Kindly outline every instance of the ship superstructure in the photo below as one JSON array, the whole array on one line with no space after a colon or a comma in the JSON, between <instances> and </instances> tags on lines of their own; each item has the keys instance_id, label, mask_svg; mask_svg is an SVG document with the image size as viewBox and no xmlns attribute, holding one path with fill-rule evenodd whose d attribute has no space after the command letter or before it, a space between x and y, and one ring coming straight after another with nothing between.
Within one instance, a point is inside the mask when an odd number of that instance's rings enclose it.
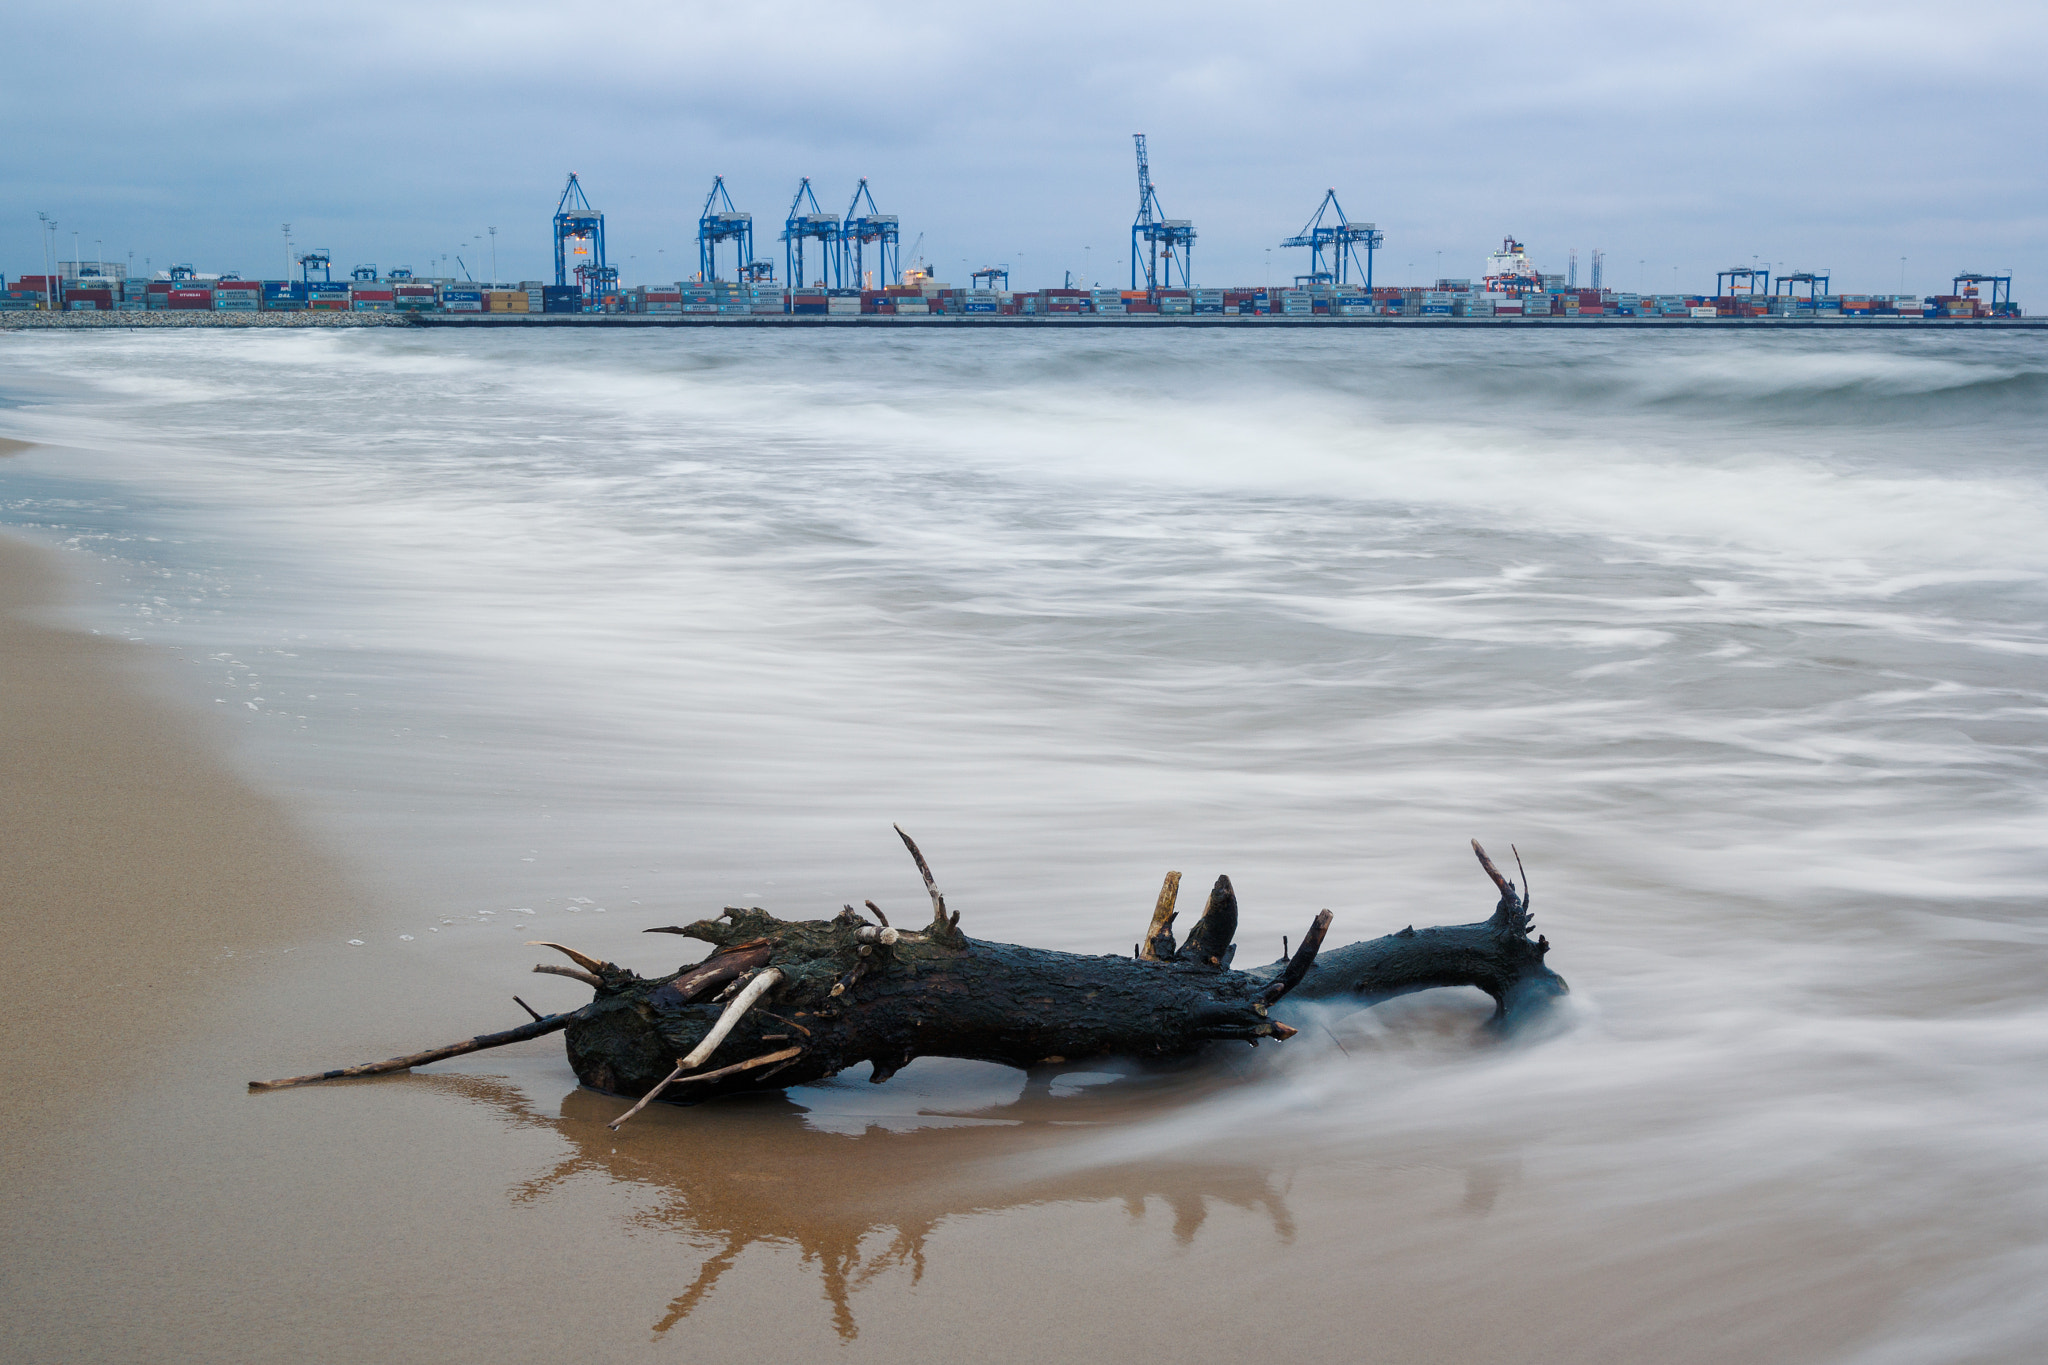
<instances>
[{"instance_id":1,"label":"ship superstructure","mask_svg":"<svg viewBox=\"0 0 2048 1365\"><path fill-rule=\"evenodd\" d=\"M1525 247L1512 236L1504 237L1501 248L1488 256L1484 284L1489 292L1518 296L1543 293L1543 280L1528 256Z\"/></svg>"}]
</instances>

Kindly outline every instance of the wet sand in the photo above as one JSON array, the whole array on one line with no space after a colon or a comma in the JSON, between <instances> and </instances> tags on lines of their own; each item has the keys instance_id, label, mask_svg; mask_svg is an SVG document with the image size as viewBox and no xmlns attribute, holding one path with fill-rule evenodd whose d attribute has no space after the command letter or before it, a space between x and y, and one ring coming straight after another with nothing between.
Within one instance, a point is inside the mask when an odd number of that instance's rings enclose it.
<instances>
[{"instance_id":1,"label":"wet sand","mask_svg":"<svg viewBox=\"0 0 2048 1365\"><path fill-rule=\"evenodd\" d=\"M1731 1209L1679 1193L1654 1208L1575 1209L1512 1142L1453 1152L1413 1142L1342 1153L1294 1151L1283 1115L1260 1147L1051 1175L1034 1162L1231 1082L1231 1065L1103 1088L961 1064L920 1063L883 1088L853 1076L795 1103L780 1097L651 1112L616 1136L602 1126L622 1104L575 1088L554 1038L403 1075L252 1097L246 1079L366 1060L517 1021L512 990L549 1009L576 1002L574 983L525 975L534 950L454 941L392 947L391 919L285 811L236 773L226 727L183 701L172 665L138 647L53 626L43 615L67 592L59 554L0 543L0 909L15 965L6 1018L4 1359L27 1361L459 1361L730 1358L1039 1361L1122 1351L1199 1360L1274 1356L1293 1361L1833 1359L1911 1279L1859 1265L1855 1230L1762 1206ZM1410 1005L1406 1037L1465 1047L1482 1010L1453 997Z\"/></svg>"}]
</instances>

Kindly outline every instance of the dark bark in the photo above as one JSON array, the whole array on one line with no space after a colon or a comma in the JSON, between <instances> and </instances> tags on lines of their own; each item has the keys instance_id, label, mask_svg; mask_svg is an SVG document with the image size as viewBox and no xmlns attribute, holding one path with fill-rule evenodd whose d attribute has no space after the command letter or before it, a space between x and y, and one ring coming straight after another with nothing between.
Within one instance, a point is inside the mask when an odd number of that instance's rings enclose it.
<instances>
[{"instance_id":1,"label":"dark bark","mask_svg":"<svg viewBox=\"0 0 2048 1365\"><path fill-rule=\"evenodd\" d=\"M1507 1027L1539 1011L1568 988L1544 963L1548 941L1531 939L1527 903L1504 878L1495 915L1482 923L1414 930L1323 952L1324 911L1291 959L1244 972L1228 969L1238 910L1229 878L1220 878L1202 918L1179 950L1162 960L1072 954L966 938L934 889L935 918L925 933L881 943L879 930L851 909L831 921L784 922L759 909L732 909L682 931L719 946L770 941L769 962L786 977L769 994L774 1015L755 1009L700 1066L706 1071L797 1045L800 1055L777 1066L773 1085L800 1085L870 1061L877 1083L919 1056L959 1057L1024 1067L1108 1055L1160 1058L1188 1055L1214 1043L1291 1037L1283 1002L1345 1000L1362 1005L1437 986L1473 985L1496 999L1495 1025ZM699 1044L722 1011L716 1001L677 1002L663 978L602 990L566 1032L569 1060L583 1084L619 1094L642 1095L671 1075L677 1059ZM689 1100L760 1086L762 1076L740 1073L696 1087L680 1079L662 1097Z\"/></svg>"},{"instance_id":2,"label":"dark bark","mask_svg":"<svg viewBox=\"0 0 2048 1365\"><path fill-rule=\"evenodd\" d=\"M1414 930L1322 952L1331 912L1322 911L1290 958L1248 971L1231 970L1239 908L1229 878L1219 877L1201 918L1176 952L1170 927L1179 874L1171 874L1134 956L1088 956L971 939L961 933L916 845L904 835L933 901L933 920L916 934L874 924L850 907L830 921L783 921L760 909L727 909L717 919L647 931L683 934L715 945L708 959L652 979L554 943L578 969L552 969L594 985L595 999L578 1011L436 1052L446 1056L563 1028L570 1063L582 1084L612 1093L693 1101L732 1091L805 1084L867 1061L879 1083L919 1056L957 1057L1027 1067L1105 1056L1182 1057L1218 1043L1287 1039L1297 1031L1283 1016L1302 1002L1335 1001L1363 1005L1438 986L1475 986L1496 1000L1495 1026L1508 1027L1537 1014L1568 987L1545 963L1548 940L1533 939L1526 897L1473 845L1502 894L1492 917L1481 923ZM291 1084L432 1060L420 1054L376 1066L294 1079ZM729 1034L711 1046L715 1025L734 1012Z\"/></svg>"}]
</instances>

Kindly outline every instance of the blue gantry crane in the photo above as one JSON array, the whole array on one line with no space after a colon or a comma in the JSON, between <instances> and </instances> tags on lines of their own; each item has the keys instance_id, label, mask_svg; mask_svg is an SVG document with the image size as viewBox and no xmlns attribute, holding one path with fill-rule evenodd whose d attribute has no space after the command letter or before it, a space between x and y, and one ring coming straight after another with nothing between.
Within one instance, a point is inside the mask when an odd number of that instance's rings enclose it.
<instances>
[{"instance_id":1,"label":"blue gantry crane","mask_svg":"<svg viewBox=\"0 0 2048 1365\"><path fill-rule=\"evenodd\" d=\"M1332 188L1327 191L1315 214L1299 234L1280 243L1285 248L1308 247L1311 253L1310 273L1296 277L1297 283L1341 285L1353 284L1353 271L1362 269L1362 287L1369 291L1372 287L1374 251L1383 244L1383 236L1371 223L1355 224L1348 220ZM1363 263L1359 262L1358 251L1362 247L1364 251Z\"/></svg>"},{"instance_id":2,"label":"blue gantry crane","mask_svg":"<svg viewBox=\"0 0 2048 1365\"><path fill-rule=\"evenodd\" d=\"M594 283L600 287L603 282L592 277L608 276L615 282L617 272L606 265L604 225L604 215L591 207L580 185L577 175L572 172L568 177L553 219L553 228L556 286L569 286L571 273L575 275L577 284L588 296Z\"/></svg>"},{"instance_id":3,"label":"blue gantry crane","mask_svg":"<svg viewBox=\"0 0 2048 1365\"><path fill-rule=\"evenodd\" d=\"M731 241L735 246L735 278L745 278L753 263L753 234L751 214L737 210L723 182L722 176L717 176L700 213L697 236L700 254L700 278L708 284L720 278L717 267L720 243Z\"/></svg>"},{"instance_id":4,"label":"blue gantry crane","mask_svg":"<svg viewBox=\"0 0 2048 1365\"><path fill-rule=\"evenodd\" d=\"M1775 280L1772 291L1774 295L1796 297L1799 287L1803 285L1806 289L1810 301L1819 296L1830 294L1830 273L1825 271L1819 272L1800 271L1778 275Z\"/></svg>"},{"instance_id":5,"label":"blue gantry crane","mask_svg":"<svg viewBox=\"0 0 2048 1365\"><path fill-rule=\"evenodd\" d=\"M1160 288L1171 288L1175 263L1178 262L1182 288L1191 288L1190 264L1192 244L1197 234L1190 220L1166 219L1150 177L1145 133L1134 133L1140 200L1131 238L1131 289L1137 290L1141 263L1148 298L1156 297Z\"/></svg>"},{"instance_id":6,"label":"blue gantry crane","mask_svg":"<svg viewBox=\"0 0 2048 1365\"><path fill-rule=\"evenodd\" d=\"M302 270L302 283L310 283L311 270L317 268L322 271L323 283L331 282L331 255L326 248L317 248L295 257ZM181 278L178 273L179 267L173 267L170 275L173 280ZM183 278L190 278L192 273L189 267L184 267L185 271Z\"/></svg>"},{"instance_id":7,"label":"blue gantry crane","mask_svg":"<svg viewBox=\"0 0 2048 1365\"><path fill-rule=\"evenodd\" d=\"M1977 286L1987 284L1991 286L1988 302L1995 316L2012 311L2010 296L2011 274L1992 274L1972 272L1962 272L1953 278L1952 289L1956 296L1975 298L1981 297Z\"/></svg>"},{"instance_id":8,"label":"blue gantry crane","mask_svg":"<svg viewBox=\"0 0 2048 1365\"><path fill-rule=\"evenodd\" d=\"M898 216L880 214L865 178L861 178L839 229L839 255L836 272L842 288L864 288L865 250L870 243L876 247L876 265L883 287L897 283L900 270L900 237ZM861 211L864 200L867 211Z\"/></svg>"},{"instance_id":9,"label":"blue gantry crane","mask_svg":"<svg viewBox=\"0 0 2048 1365\"><path fill-rule=\"evenodd\" d=\"M780 236L785 246L785 274L790 288L805 288L809 284L805 258L805 241L816 238L820 251L818 284L825 284L827 275L834 272L840 229L838 218L822 210L815 196L809 178L801 180Z\"/></svg>"},{"instance_id":10,"label":"blue gantry crane","mask_svg":"<svg viewBox=\"0 0 2048 1365\"><path fill-rule=\"evenodd\" d=\"M375 283L379 277L378 268L373 264L355 266L350 273L352 281L362 283Z\"/></svg>"},{"instance_id":11,"label":"blue gantry crane","mask_svg":"<svg viewBox=\"0 0 2048 1365\"><path fill-rule=\"evenodd\" d=\"M1007 265L996 265L971 272L971 288L980 289L985 280L989 289L1007 291L1009 287L1009 271Z\"/></svg>"},{"instance_id":12,"label":"blue gantry crane","mask_svg":"<svg viewBox=\"0 0 2048 1365\"><path fill-rule=\"evenodd\" d=\"M1716 273L1716 297L1729 297L1739 292L1767 297L1771 291L1771 277L1768 269L1759 267L1738 267Z\"/></svg>"}]
</instances>

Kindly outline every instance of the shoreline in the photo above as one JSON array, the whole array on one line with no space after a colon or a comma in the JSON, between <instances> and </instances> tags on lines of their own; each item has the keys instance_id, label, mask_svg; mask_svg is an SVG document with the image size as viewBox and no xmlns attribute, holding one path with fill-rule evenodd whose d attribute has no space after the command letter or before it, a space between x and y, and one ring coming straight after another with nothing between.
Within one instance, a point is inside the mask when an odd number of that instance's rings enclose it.
<instances>
[{"instance_id":1,"label":"shoreline","mask_svg":"<svg viewBox=\"0 0 2048 1365\"><path fill-rule=\"evenodd\" d=\"M284 810L233 771L207 718L186 712L169 697L147 648L52 621L78 590L61 553L11 532L0 534L0 816L9 834L0 844L0 930L27 970L14 975L0 1043L10 1095L38 1095L38 1104L10 1104L1 1123L12 1167L49 1146L67 1145L65 1116L106 1099L195 1037L225 999L213 989L234 956L298 941L323 910L348 897L333 869L305 841ZM80 998L81 980L101 982Z\"/></svg>"}]
</instances>

